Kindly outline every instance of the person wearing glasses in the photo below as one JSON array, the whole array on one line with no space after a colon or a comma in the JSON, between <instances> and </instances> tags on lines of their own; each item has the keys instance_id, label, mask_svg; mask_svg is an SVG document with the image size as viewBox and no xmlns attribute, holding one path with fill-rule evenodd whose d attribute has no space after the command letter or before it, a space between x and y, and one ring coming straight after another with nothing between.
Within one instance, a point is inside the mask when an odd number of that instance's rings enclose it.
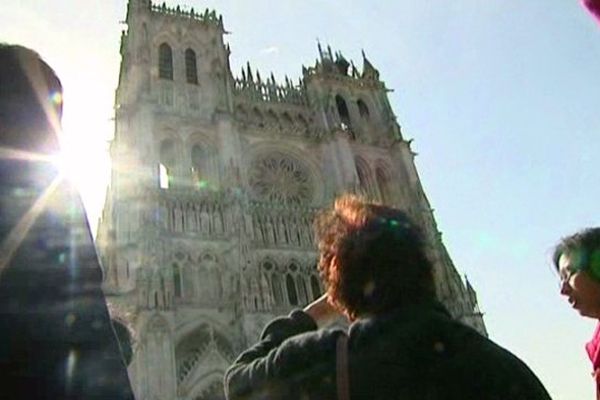
<instances>
[{"instance_id":1,"label":"person wearing glasses","mask_svg":"<svg viewBox=\"0 0 600 400\"><path fill-rule=\"evenodd\" d=\"M507 399L547 400L551 397L531 370L518 358L471 328L454 319L436 298L432 264L427 255L426 244L419 229L403 211L385 206L366 202L352 195L345 195L335 201L333 208L323 211L315 221L320 260L318 266L327 293L301 310L294 310L289 315L274 319L264 329L259 342L241 354L225 374L225 391L228 399L318 399L421 400ZM346 334L342 329L319 329L340 318L347 318L351 324Z\"/></svg>"},{"instance_id":2,"label":"person wearing glasses","mask_svg":"<svg viewBox=\"0 0 600 400\"><path fill-rule=\"evenodd\" d=\"M553 262L560 275L561 283L560 293L567 298L570 305L582 316L600 320L600 228L588 228L562 239L555 249L553 256ZM600 399L600 322L591 340L587 343L585 347L591 361L597 390L597 398Z\"/></svg>"}]
</instances>

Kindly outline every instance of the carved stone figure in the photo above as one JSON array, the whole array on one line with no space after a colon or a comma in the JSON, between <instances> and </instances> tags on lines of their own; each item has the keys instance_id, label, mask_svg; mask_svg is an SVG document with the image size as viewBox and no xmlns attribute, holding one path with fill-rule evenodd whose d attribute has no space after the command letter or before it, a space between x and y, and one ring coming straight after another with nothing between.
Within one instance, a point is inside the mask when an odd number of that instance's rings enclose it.
<instances>
[{"instance_id":1,"label":"carved stone figure","mask_svg":"<svg viewBox=\"0 0 600 400\"><path fill-rule=\"evenodd\" d=\"M203 234L210 234L211 229L210 228L211 223L209 215L207 211L207 205L203 203L200 213L200 218L201 230Z\"/></svg>"}]
</instances>

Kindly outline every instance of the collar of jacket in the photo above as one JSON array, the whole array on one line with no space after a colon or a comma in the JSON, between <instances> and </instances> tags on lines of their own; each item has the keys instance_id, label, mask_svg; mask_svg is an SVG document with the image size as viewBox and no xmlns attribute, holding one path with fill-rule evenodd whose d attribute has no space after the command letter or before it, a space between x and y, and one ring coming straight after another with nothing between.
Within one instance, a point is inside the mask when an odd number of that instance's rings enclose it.
<instances>
[{"instance_id":1,"label":"collar of jacket","mask_svg":"<svg viewBox=\"0 0 600 400\"><path fill-rule=\"evenodd\" d=\"M350 333L356 330L366 330L375 325L386 325L389 323L398 324L411 323L432 318L452 319L451 315L443 305L438 300L430 300L419 303L404 305L392 310L387 313L375 316L371 316L359 319L350 326Z\"/></svg>"}]
</instances>

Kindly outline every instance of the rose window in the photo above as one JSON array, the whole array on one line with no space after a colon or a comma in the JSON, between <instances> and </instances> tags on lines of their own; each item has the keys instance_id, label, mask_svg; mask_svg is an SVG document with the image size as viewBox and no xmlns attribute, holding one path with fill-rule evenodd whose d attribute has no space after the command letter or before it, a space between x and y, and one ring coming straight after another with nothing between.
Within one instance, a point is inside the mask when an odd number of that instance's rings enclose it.
<instances>
[{"instance_id":1,"label":"rose window","mask_svg":"<svg viewBox=\"0 0 600 400\"><path fill-rule=\"evenodd\" d=\"M310 202L313 196L313 183L310 175L307 169L300 162L285 155L276 153L257 158L252 163L250 167L249 182L255 197L261 201L278 202L292 204L304 204Z\"/></svg>"}]
</instances>

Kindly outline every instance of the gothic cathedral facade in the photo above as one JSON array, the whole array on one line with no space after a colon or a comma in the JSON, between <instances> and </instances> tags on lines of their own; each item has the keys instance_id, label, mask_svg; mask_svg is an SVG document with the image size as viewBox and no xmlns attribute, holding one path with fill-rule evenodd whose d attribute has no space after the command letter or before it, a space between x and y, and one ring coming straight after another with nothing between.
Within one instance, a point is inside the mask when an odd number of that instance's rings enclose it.
<instances>
[{"instance_id":1,"label":"gothic cathedral facade","mask_svg":"<svg viewBox=\"0 0 600 400\"><path fill-rule=\"evenodd\" d=\"M302 69L302 78L277 84L273 76L266 77L248 66L236 77L231 70L222 18L213 11L197 11L152 4L149 0L130 0L120 50L122 57L115 109L115 137L111 144L112 174L97 239L105 274L105 290L129 364L128 369L137 400L223 399L222 375L237 353L256 340L267 321L317 297L323 289L316 270L316 255L311 223L313 216L342 192L355 192L406 210L425 232L431 258L434 262L438 295L454 316L485 334L485 328L473 288L462 280L445 249L414 165L410 143L404 140L376 68L364 57L360 71L340 54L320 47L316 65Z\"/></svg>"}]
</instances>

